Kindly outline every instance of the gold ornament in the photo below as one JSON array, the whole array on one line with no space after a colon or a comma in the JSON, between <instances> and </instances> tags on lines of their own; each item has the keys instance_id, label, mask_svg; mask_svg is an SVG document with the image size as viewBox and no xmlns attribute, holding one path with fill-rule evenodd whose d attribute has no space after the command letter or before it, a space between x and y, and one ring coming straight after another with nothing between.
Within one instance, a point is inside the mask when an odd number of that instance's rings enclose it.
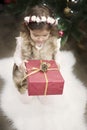
<instances>
[{"instance_id":1,"label":"gold ornament","mask_svg":"<svg viewBox=\"0 0 87 130\"><path fill-rule=\"evenodd\" d=\"M70 0L67 0L67 6L64 10L64 14L69 17L70 15L71 17L71 8L69 8L69 4Z\"/></svg>"},{"instance_id":2,"label":"gold ornament","mask_svg":"<svg viewBox=\"0 0 87 130\"><path fill-rule=\"evenodd\" d=\"M67 15L71 13L71 9L68 7L67 6L64 10L64 14Z\"/></svg>"}]
</instances>

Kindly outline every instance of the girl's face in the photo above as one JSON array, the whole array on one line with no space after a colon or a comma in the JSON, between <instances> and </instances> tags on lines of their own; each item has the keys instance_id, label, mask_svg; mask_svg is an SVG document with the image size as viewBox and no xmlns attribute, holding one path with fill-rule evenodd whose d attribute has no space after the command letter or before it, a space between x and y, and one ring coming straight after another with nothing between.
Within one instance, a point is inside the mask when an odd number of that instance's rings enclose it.
<instances>
[{"instance_id":1,"label":"girl's face","mask_svg":"<svg viewBox=\"0 0 87 130\"><path fill-rule=\"evenodd\" d=\"M35 42L35 44L39 46L45 43L48 39L50 35L50 31L46 30L30 30L30 35L31 39Z\"/></svg>"}]
</instances>

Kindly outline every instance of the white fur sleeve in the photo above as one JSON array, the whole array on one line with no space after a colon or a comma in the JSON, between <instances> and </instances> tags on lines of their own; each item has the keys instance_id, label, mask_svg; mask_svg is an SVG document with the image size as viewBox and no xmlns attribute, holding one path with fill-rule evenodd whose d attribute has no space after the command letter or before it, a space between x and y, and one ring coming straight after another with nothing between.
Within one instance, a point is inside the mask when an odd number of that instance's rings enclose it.
<instances>
[{"instance_id":1,"label":"white fur sleeve","mask_svg":"<svg viewBox=\"0 0 87 130\"><path fill-rule=\"evenodd\" d=\"M57 52L55 58L56 61L59 65L60 63L61 58L60 55L61 51L60 53L61 42L61 38L57 39Z\"/></svg>"},{"instance_id":2,"label":"white fur sleeve","mask_svg":"<svg viewBox=\"0 0 87 130\"><path fill-rule=\"evenodd\" d=\"M58 50L60 50L61 44L61 38L60 38L58 39L57 40L57 46Z\"/></svg>"},{"instance_id":3,"label":"white fur sleeve","mask_svg":"<svg viewBox=\"0 0 87 130\"><path fill-rule=\"evenodd\" d=\"M17 43L14 55L14 61L18 67L22 62L21 53L21 48L22 38L20 37L16 37L16 43Z\"/></svg>"}]
</instances>

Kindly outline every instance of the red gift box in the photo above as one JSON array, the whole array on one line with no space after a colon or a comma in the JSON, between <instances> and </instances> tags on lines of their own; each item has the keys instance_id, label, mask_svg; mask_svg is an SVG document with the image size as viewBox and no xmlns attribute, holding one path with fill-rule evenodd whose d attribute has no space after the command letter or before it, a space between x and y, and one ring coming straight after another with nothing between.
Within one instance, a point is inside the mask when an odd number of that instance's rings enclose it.
<instances>
[{"instance_id":1,"label":"red gift box","mask_svg":"<svg viewBox=\"0 0 87 130\"><path fill-rule=\"evenodd\" d=\"M26 65L27 73L28 73L26 77L27 77L28 89L28 95L52 95L61 94L63 93L64 81L64 80L59 70L58 71L58 67L54 60L29 60L30 61L26 63ZM44 63L48 66L46 66L47 68L48 69L44 71L41 67L42 67L41 65L44 65ZM45 67L43 66L43 67L44 69Z\"/></svg>"}]
</instances>

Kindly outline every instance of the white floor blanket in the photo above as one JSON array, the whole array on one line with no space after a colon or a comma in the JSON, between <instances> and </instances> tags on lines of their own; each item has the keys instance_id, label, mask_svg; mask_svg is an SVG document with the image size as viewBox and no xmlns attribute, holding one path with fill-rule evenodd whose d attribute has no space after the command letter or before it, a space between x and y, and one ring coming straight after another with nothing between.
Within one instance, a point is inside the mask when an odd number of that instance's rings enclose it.
<instances>
[{"instance_id":1,"label":"white floor blanket","mask_svg":"<svg viewBox=\"0 0 87 130\"><path fill-rule=\"evenodd\" d=\"M1 94L1 107L4 112L13 122L13 126L19 130L87 130L87 126L85 125L84 116L86 100L86 89L85 87L80 80L76 78L72 71L73 70L73 66L75 63L75 58L71 52L67 51L62 51L60 54L60 60L61 58L60 64L61 72L64 78L65 82L63 94L64 95L48 96L42 97L44 96L38 97L31 97L24 95L23 96L19 94L14 85L12 79L12 73L13 59L12 57L10 58L0 60L0 75L1 79L4 79L5 83L3 87L3 90Z\"/></svg>"}]
</instances>

